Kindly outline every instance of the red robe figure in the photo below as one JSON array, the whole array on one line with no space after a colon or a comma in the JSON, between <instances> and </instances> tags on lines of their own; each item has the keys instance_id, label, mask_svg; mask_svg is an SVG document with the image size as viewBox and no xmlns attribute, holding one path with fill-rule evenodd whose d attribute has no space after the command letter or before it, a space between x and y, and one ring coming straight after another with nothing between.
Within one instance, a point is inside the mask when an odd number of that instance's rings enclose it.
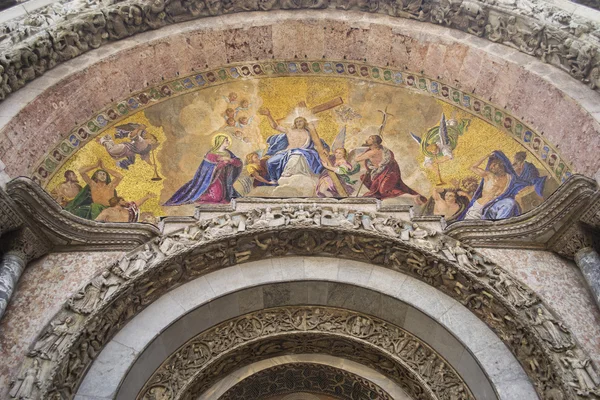
<instances>
[{"instance_id":1,"label":"red robe figure","mask_svg":"<svg viewBox=\"0 0 600 400\"><path fill-rule=\"evenodd\" d=\"M380 136L371 134L364 145L369 148L367 151L355 158L355 161L364 161L367 172L361 176L362 183L370 190L363 197L374 197L379 199L383 199L405 195L411 196L417 204L424 204L427 199L405 184L402 180L399 166L395 159L392 151L382 145L382 140Z\"/></svg>"}]
</instances>

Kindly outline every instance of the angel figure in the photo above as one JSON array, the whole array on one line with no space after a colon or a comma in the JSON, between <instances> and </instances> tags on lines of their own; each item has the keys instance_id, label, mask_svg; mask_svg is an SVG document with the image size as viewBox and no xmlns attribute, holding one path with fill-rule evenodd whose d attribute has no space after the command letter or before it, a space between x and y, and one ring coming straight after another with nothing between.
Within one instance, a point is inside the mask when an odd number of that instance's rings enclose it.
<instances>
[{"instance_id":1,"label":"angel figure","mask_svg":"<svg viewBox=\"0 0 600 400\"><path fill-rule=\"evenodd\" d=\"M458 137L467 131L471 120L461 120L460 123L454 119L446 120L445 114L442 114L439 126L433 128L424 134L422 138L411 132L410 135L421 147L421 151L425 157L423 166L427 168L435 168L438 179L438 185L443 183L440 172L439 164L449 161L453 159L453 151L456 147L458 143Z\"/></svg>"},{"instance_id":2,"label":"angel figure","mask_svg":"<svg viewBox=\"0 0 600 400\"><path fill-rule=\"evenodd\" d=\"M159 144L157 138L146 131L146 126L142 124L132 123L116 126L116 132L113 139L110 135L106 135L96 140L107 150L105 151L115 160L120 168L127 170L136 160L136 155L139 155L141 159L150 165L154 165L151 159L151 153ZM116 143L114 139L125 139L126 137L128 141Z\"/></svg>"},{"instance_id":3,"label":"angel figure","mask_svg":"<svg viewBox=\"0 0 600 400\"><path fill-rule=\"evenodd\" d=\"M338 134L332 145L333 154L326 154L326 159L329 162L322 165L326 169L320 174L316 192L319 197L345 197L338 190L333 180L328 171L335 173L348 196L354 192L353 186L357 181L351 179L351 175L358 173L360 169L360 164L353 164L351 161L356 151L352 151L349 155L344 145L346 133L345 126Z\"/></svg>"}]
</instances>

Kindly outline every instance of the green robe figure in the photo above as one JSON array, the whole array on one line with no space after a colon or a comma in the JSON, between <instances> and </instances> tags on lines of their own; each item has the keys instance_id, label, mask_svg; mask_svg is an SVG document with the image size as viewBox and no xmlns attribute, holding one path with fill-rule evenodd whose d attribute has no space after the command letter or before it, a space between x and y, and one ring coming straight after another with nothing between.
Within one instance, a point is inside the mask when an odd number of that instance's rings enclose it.
<instances>
[{"instance_id":1,"label":"green robe figure","mask_svg":"<svg viewBox=\"0 0 600 400\"><path fill-rule=\"evenodd\" d=\"M79 171L82 178L87 184L78 194L73 200L66 205L65 210L79 217L90 220L95 220L101 212L109 206L109 200L117 195L116 187L122 179L122 174L105 168L100 160L96 165L83 167ZM87 174L95 168L98 168L91 177ZM111 175L115 178L111 180Z\"/></svg>"}]
</instances>

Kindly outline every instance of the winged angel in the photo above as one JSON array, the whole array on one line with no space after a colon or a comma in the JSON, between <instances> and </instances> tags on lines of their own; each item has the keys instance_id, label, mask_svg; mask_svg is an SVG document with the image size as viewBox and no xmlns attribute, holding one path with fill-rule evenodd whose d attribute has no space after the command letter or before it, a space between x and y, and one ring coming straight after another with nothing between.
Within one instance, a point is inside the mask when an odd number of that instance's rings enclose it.
<instances>
[{"instance_id":1,"label":"winged angel","mask_svg":"<svg viewBox=\"0 0 600 400\"><path fill-rule=\"evenodd\" d=\"M355 156L366 151L368 148L360 148L352 150L349 154L345 147L346 127L343 127L336 137L331 147L333 154L326 154L326 162L322 164L325 169L320 175L316 192L319 197L346 197L338 191L328 170L336 174L348 197L354 192L354 185L357 181L352 179L352 175L354 175L360 171L360 164L354 162Z\"/></svg>"}]
</instances>

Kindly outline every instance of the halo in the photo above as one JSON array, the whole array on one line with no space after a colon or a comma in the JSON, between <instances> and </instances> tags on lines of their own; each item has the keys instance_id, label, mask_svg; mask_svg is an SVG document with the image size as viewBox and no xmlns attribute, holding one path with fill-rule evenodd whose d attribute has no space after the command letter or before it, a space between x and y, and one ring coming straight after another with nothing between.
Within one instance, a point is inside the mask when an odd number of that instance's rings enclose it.
<instances>
[{"instance_id":1,"label":"halo","mask_svg":"<svg viewBox=\"0 0 600 400\"><path fill-rule=\"evenodd\" d=\"M282 120L283 124L293 126L295 119L299 117L302 117L306 119L308 123L316 122L318 119L316 115L311 112L308 108L304 107L296 107L283 121Z\"/></svg>"},{"instance_id":2,"label":"halo","mask_svg":"<svg viewBox=\"0 0 600 400\"><path fill-rule=\"evenodd\" d=\"M227 134L222 132L219 132L214 135L211 140L211 146L214 148L216 144L216 141L217 137L223 136L227 138L231 144L232 143L233 143L230 135Z\"/></svg>"}]
</instances>

